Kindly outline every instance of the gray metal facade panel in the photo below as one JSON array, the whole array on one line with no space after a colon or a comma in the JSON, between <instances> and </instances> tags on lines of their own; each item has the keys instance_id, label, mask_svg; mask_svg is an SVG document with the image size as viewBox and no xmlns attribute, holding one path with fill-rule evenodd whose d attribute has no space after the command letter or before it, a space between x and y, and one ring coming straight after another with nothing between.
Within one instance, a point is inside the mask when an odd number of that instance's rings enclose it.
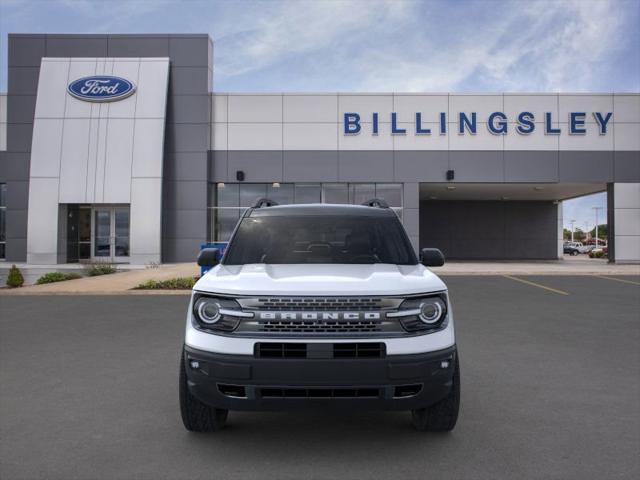
<instances>
[{"instance_id":1,"label":"gray metal facade panel","mask_svg":"<svg viewBox=\"0 0 640 480\"><path fill-rule=\"evenodd\" d=\"M283 151L283 181L288 182L334 182L338 180L338 151L288 151Z\"/></svg>"},{"instance_id":2,"label":"gray metal facade panel","mask_svg":"<svg viewBox=\"0 0 640 480\"><path fill-rule=\"evenodd\" d=\"M14 239L26 239L27 235L27 209L11 209L7 206L6 215L6 233L7 243L10 243ZM12 187L16 184L12 185Z\"/></svg>"},{"instance_id":3,"label":"gray metal facade panel","mask_svg":"<svg viewBox=\"0 0 640 480\"><path fill-rule=\"evenodd\" d=\"M616 151L614 154L614 182L640 182L640 151Z\"/></svg>"},{"instance_id":4,"label":"gray metal facade panel","mask_svg":"<svg viewBox=\"0 0 640 480\"><path fill-rule=\"evenodd\" d=\"M613 156L613 151L559 151L559 182L609 182L613 181L613 173L614 169Z\"/></svg>"},{"instance_id":5,"label":"gray metal facade panel","mask_svg":"<svg viewBox=\"0 0 640 480\"><path fill-rule=\"evenodd\" d=\"M152 36L126 35L108 35L108 57L169 57L169 38L165 35Z\"/></svg>"},{"instance_id":6,"label":"gray metal facade panel","mask_svg":"<svg viewBox=\"0 0 640 480\"><path fill-rule=\"evenodd\" d=\"M12 95L36 95L37 90L40 66L35 67L33 66L15 67L8 67L8 80L9 90Z\"/></svg>"},{"instance_id":7,"label":"gray metal facade panel","mask_svg":"<svg viewBox=\"0 0 640 480\"><path fill-rule=\"evenodd\" d=\"M16 262L22 262L26 260L26 252L27 246L26 231L25 236L18 238L7 238L6 247L6 260ZM23 216L26 220L27 216L26 209L23 213Z\"/></svg>"},{"instance_id":8,"label":"gray metal facade panel","mask_svg":"<svg viewBox=\"0 0 640 480\"><path fill-rule=\"evenodd\" d=\"M40 67L41 59L45 54L46 44L44 35L36 35L8 34L8 67Z\"/></svg>"},{"instance_id":9,"label":"gray metal facade panel","mask_svg":"<svg viewBox=\"0 0 640 480\"><path fill-rule=\"evenodd\" d=\"M205 124L208 128L210 116L210 97L207 93L202 95L173 95L169 96L167 104L167 123L196 123Z\"/></svg>"},{"instance_id":10,"label":"gray metal facade panel","mask_svg":"<svg viewBox=\"0 0 640 480\"><path fill-rule=\"evenodd\" d=\"M172 67L189 67L200 66L209 67L211 57L209 54L209 39L208 35L197 35L193 36L169 36L169 56L173 59Z\"/></svg>"},{"instance_id":11,"label":"gray metal facade panel","mask_svg":"<svg viewBox=\"0 0 640 480\"><path fill-rule=\"evenodd\" d=\"M24 182L28 185L30 161L30 154L28 153L5 151L7 152L0 152L2 161L0 181L13 182Z\"/></svg>"},{"instance_id":12,"label":"gray metal facade panel","mask_svg":"<svg viewBox=\"0 0 640 480\"><path fill-rule=\"evenodd\" d=\"M438 182L445 181L446 177L446 172L449 168L449 151L395 151L394 156L395 160L394 165L394 180L401 182L409 182L418 180L426 182Z\"/></svg>"},{"instance_id":13,"label":"gray metal facade panel","mask_svg":"<svg viewBox=\"0 0 640 480\"><path fill-rule=\"evenodd\" d=\"M420 248L431 247L440 248L448 259L557 259L557 206L551 202L436 201L422 201L420 213Z\"/></svg>"},{"instance_id":14,"label":"gray metal facade panel","mask_svg":"<svg viewBox=\"0 0 640 480\"><path fill-rule=\"evenodd\" d=\"M207 124L197 124L169 123L166 127L166 132L165 147L166 153L189 152L197 152L203 154L203 160L206 166L206 158L207 154L209 129Z\"/></svg>"},{"instance_id":15,"label":"gray metal facade panel","mask_svg":"<svg viewBox=\"0 0 640 480\"><path fill-rule=\"evenodd\" d=\"M167 181L163 182L164 191L163 192L163 200L166 210L201 210L206 208L206 203L208 183L205 176L204 180L190 181Z\"/></svg>"},{"instance_id":16,"label":"gray metal facade panel","mask_svg":"<svg viewBox=\"0 0 640 480\"><path fill-rule=\"evenodd\" d=\"M558 182L559 174L559 156L557 151L504 151L505 182Z\"/></svg>"},{"instance_id":17,"label":"gray metal facade panel","mask_svg":"<svg viewBox=\"0 0 640 480\"><path fill-rule=\"evenodd\" d=\"M56 35L46 34L46 52L45 56L50 57L108 57L108 35Z\"/></svg>"},{"instance_id":18,"label":"gray metal facade panel","mask_svg":"<svg viewBox=\"0 0 640 480\"><path fill-rule=\"evenodd\" d=\"M202 237L190 238L186 238L182 237L173 239L164 237L162 247L163 257L163 261L168 262L193 262L199 252L200 244L205 241L200 238Z\"/></svg>"},{"instance_id":19,"label":"gray metal facade panel","mask_svg":"<svg viewBox=\"0 0 640 480\"><path fill-rule=\"evenodd\" d=\"M450 161L449 166L455 173L455 181L464 182L504 182L505 178L504 173L504 151L449 151L449 157Z\"/></svg>"},{"instance_id":20,"label":"gray metal facade panel","mask_svg":"<svg viewBox=\"0 0 640 480\"><path fill-rule=\"evenodd\" d=\"M190 210L168 210L165 216L165 220L167 224L167 239L192 238L201 238L206 227L206 221L203 226L202 219L204 215L206 219L206 209L202 209ZM188 260L194 260L193 257ZM204 233L206 235L206 230Z\"/></svg>"},{"instance_id":21,"label":"gray metal facade panel","mask_svg":"<svg viewBox=\"0 0 640 480\"><path fill-rule=\"evenodd\" d=\"M11 113L11 123L20 123L33 124L35 113L36 95L11 95L7 97L7 108Z\"/></svg>"},{"instance_id":22,"label":"gray metal facade panel","mask_svg":"<svg viewBox=\"0 0 640 480\"><path fill-rule=\"evenodd\" d=\"M200 181L206 178L208 169L206 162L202 162L202 155L199 151L195 153L183 152L177 153L168 153L165 155L164 178L170 181Z\"/></svg>"},{"instance_id":23,"label":"gray metal facade panel","mask_svg":"<svg viewBox=\"0 0 640 480\"><path fill-rule=\"evenodd\" d=\"M236 171L243 171L245 174L245 182L266 182L283 181L283 151L228 151L228 174L231 179L236 179Z\"/></svg>"},{"instance_id":24,"label":"gray metal facade panel","mask_svg":"<svg viewBox=\"0 0 640 480\"><path fill-rule=\"evenodd\" d=\"M392 151L338 151L338 180L341 182L387 182L392 181L394 172L394 157Z\"/></svg>"},{"instance_id":25,"label":"gray metal facade panel","mask_svg":"<svg viewBox=\"0 0 640 480\"><path fill-rule=\"evenodd\" d=\"M199 95L208 94L208 67L173 67L173 57L170 72L169 91L170 95Z\"/></svg>"},{"instance_id":26,"label":"gray metal facade panel","mask_svg":"<svg viewBox=\"0 0 640 480\"><path fill-rule=\"evenodd\" d=\"M209 158L208 179L212 182L224 182L229 181L228 174L228 152L224 151L209 151Z\"/></svg>"},{"instance_id":27,"label":"gray metal facade panel","mask_svg":"<svg viewBox=\"0 0 640 480\"><path fill-rule=\"evenodd\" d=\"M27 153L31 151L31 147L33 130L33 124L25 123L13 123L9 122L7 125L7 152L18 152ZM28 180L28 169L26 178Z\"/></svg>"}]
</instances>

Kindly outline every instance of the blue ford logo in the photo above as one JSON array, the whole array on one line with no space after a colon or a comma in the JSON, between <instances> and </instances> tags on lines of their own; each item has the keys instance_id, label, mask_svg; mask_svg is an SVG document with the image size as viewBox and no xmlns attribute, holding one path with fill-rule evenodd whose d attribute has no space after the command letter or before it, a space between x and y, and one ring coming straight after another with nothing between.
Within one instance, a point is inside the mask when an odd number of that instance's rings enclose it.
<instances>
[{"instance_id":1,"label":"blue ford logo","mask_svg":"<svg viewBox=\"0 0 640 480\"><path fill-rule=\"evenodd\" d=\"M68 85L68 93L81 100L96 102L104 102L120 100L129 96L134 93L136 86L131 82L121 77L102 75L104 76L96 76L84 77L76 80Z\"/></svg>"}]
</instances>

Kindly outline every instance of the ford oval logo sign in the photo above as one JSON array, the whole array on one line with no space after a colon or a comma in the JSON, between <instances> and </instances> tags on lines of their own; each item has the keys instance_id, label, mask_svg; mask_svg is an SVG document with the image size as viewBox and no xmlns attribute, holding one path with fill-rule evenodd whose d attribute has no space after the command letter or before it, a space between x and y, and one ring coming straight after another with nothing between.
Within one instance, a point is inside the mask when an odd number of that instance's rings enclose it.
<instances>
[{"instance_id":1,"label":"ford oval logo sign","mask_svg":"<svg viewBox=\"0 0 640 480\"><path fill-rule=\"evenodd\" d=\"M132 82L123 78L114 76L101 75L97 76L84 77L76 80L68 85L68 93L81 100L95 102L106 102L120 100L134 94L136 87Z\"/></svg>"}]
</instances>

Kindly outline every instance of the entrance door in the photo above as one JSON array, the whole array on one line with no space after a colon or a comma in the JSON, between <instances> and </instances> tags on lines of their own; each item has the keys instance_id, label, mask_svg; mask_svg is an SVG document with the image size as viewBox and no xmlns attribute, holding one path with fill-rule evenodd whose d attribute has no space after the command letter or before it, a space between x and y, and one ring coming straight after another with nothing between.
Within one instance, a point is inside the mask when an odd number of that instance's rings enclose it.
<instances>
[{"instance_id":1,"label":"entrance door","mask_svg":"<svg viewBox=\"0 0 640 480\"><path fill-rule=\"evenodd\" d=\"M129 261L129 238L130 222L129 207L124 207L113 206L109 207L94 207L92 231L93 229L93 236L92 256L94 260L117 263L125 263Z\"/></svg>"}]
</instances>

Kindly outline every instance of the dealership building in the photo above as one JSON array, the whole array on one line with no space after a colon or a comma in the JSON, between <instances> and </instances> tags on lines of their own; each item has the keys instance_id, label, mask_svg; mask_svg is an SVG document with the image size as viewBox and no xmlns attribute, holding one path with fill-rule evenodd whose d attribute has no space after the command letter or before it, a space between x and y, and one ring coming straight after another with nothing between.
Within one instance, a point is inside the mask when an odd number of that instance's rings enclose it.
<instances>
[{"instance_id":1,"label":"dealership building","mask_svg":"<svg viewBox=\"0 0 640 480\"><path fill-rule=\"evenodd\" d=\"M400 217L415 248L436 246L453 259L556 259L562 257L562 201L606 190L608 226L610 260L617 262L640 262L640 93L573 94L297 93L215 93L214 45L208 35L88 35L10 34L8 40L8 92L0 94L0 256L6 261L42 265L100 260L136 264L193 261L202 242L227 240L244 209L263 196L281 203L360 203L374 197L385 199Z\"/></svg>"}]
</instances>

